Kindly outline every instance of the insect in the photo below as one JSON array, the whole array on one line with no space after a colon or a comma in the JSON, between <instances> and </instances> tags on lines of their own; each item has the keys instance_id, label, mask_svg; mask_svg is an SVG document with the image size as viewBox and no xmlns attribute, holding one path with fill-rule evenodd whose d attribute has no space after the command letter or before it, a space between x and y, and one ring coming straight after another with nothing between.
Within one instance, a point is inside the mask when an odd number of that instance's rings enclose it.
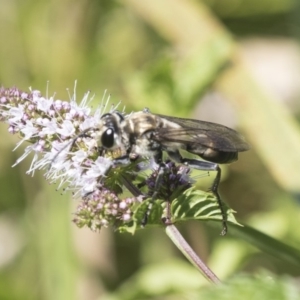
<instances>
[{"instance_id":1,"label":"insect","mask_svg":"<svg viewBox=\"0 0 300 300\"><path fill-rule=\"evenodd\" d=\"M221 177L221 169L218 164L225 164L233 162L238 159L238 152L246 151L250 148L248 144L240 134L234 130L223 125L197 120L180 118L151 113L147 108L142 111L133 113L125 116L117 111L105 114L101 118L101 126L99 126L97 135L99 140L99 146L109 150L119 149L121 154L120 160L124 158L133 161L140 157L153 157L156 163L162 163L162 155L164 151L171 159L179 163L186 164L190 167L200 170L211 171L216 171L217 173L210 190L216 196L222 215L222 219L223 227L221 235L225 235L227 231L226 218L225 213L218 190ZM186 151L199 156L204 160L185 158L180 154L180 150L186 150Z\"/></svg>"}]
</instances>

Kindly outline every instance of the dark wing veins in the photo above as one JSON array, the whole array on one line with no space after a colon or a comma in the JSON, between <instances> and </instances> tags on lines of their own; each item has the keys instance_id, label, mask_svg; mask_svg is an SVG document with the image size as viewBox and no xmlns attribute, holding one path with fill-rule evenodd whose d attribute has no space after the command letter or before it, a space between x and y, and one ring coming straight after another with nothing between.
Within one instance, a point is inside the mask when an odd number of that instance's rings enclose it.
<instances>
[{"instance_id":1,"label":"dark wing veins","mask_svg":"<svg viewBox=\"0 0 300 300\"><path fill-rule=\"evenodd\" d=\"M250 147L244 139L239 133L232 129L222 125L214 123L191 119L185 119L161 115L156 115L181 126L181 128L166 127L158 128L155 131L153 139L159 142L163 145L167 143L180 143L186 145L193 145L193 147L205 147L226 152L239 152L248 150Z\"/></svg>"}]
</instances>

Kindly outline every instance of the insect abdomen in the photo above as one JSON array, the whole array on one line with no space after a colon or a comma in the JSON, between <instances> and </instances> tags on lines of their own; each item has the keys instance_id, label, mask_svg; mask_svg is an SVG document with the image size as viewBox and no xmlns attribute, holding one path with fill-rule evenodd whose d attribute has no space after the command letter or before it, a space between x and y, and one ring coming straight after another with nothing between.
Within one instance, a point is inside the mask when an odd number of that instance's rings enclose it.
<instances>
[{"instance_id":1,"label":"insect abdomen","mask_svg":"<svg viewBox=\"0 0 300 300\"><path fill-rule=\"evenodd\" d=\"M238 158L238 152L224 152L211 149L206 149L203 153L199 154L199 156L208 161L220 164L224 164L233 162L237 160Z\"/></svg>"}]
</instances>

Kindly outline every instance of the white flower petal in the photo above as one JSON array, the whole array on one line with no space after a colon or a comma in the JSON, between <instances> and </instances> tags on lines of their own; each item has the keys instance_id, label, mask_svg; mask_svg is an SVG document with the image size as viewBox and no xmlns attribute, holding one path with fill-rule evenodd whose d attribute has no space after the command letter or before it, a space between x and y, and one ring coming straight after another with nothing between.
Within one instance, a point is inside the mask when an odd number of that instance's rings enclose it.
<instances>
[{"instance_id":1,"label":"white flower petal","mask_svg":"<svg viewBox=\"0 0 300 300\"><path fill-rule=\"evenodd\" d=\"M32 136L36 134L38 130L34 125L32 122L33 121L28 120L27 122L26 120L26 124L21 130L21 132L25 135L24 138L25 139L30 139Z\"/></svg>"},{"instance_id":2,"label":"white flower petal","mask_svg":"<svg viewBox=\"0 0 300 300\"><path fill-rule=\"evenodd\" d=\"M48 99L41 97L35 97L36 102L37 106L37 109L46 113L48 113L48 112L50 109L53 103L53 100L52 99Z\"/></svg>"},{"instance_id":3,"label":"white flower petal","mask_svg":"<svg viewBox=\"0 0 300 300\"><path fill-rule=\"evenodd\" d=\"M70 137L68 136L74 135L75 131L75 129L72 122L69 120L64 120L61 126L62 127L57 129L57 133L58 133L65 137Z\"/></svg>"}]
</instances>

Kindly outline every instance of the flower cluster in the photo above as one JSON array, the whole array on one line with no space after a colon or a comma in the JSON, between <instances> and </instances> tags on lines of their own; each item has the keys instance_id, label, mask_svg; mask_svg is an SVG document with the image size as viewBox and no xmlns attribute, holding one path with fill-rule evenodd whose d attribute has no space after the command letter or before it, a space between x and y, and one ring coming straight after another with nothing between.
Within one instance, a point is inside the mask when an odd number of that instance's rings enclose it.
<instances>
[{"instance_id":1,"label":"flower cluster","mask_svg":"<svg viewBox=\"0 0 300 300\"><path fill-rule=\"evenodd\" d=\"M146 182L148 189L148 196L152 197L154 193L156 198L160 199L164 199L170 201L175 197L181 192L191 187L193 181L190 177L191 169L184 165L176 165L173 161L168 161L163 164L156 170L147 178Z\"/></svg>"},{"instance_id":2,"label":"flower cluster","mask_svg":"<svg viewBox=\"0 0 300 300\"><path fill-rule=\"evenodd\" d=\"M80 195L85 199L79 208L80 212L90 201L91 208L98 200L96 221L101 219L97 226L91 225L95 229L115 223L116 219L128 222L131 216L130 205L135 202L132 198L131 201L120 200L114 192L109 193L102 188L107 174L113 165L111 158L98 155L99 151L94 131L106 109L107 103L103 103L93 113L88 105L91 99L88 92L79 104L73 99L69 102L56 99L43 97L39 91L31 90L28 94L15 88L7 89L0 87L0 121L8 123L8 131L13 134L19 134L21 139L16 148L25 141L30 143L25 149L24 154L16 161L15 166L33 152L34 157L27 173L33 175L36 170L45 169L45 178L51 182L59 182L59 187L64 186L74 191L74 195ZM79 218L78 214L76 224L80 225Z\"/></svg>"},{"instance_id":3,"label":"flower cluster","mask_svg":"<svg viewBox=\"0 0 300 300\"><path fill-rule=\"evenodd\" d=\"M20 135L20 141L15 148L20 146L24 141L29 142L23 155L16 161L15 165L19 163L31 153L33 153L33 160L27 173L33 175L36 170L44 170L46 179L51 182L58 182L59 188L63 186L73 191L75 196L80 196L82 200L75 214L74 222L80 227L87 226L94 230L109 226L120 228L127 224L138 222L134 216L138 215L143 219L143 213L136 213L139 205L146 197L168 200L191 186L190 171L186 166L177 166L171 162L166 162L163 168L153 164L151 158L142 158L133 163L129 161L124 165L116 164L112 157L119 154L100 151L98 143L99 137L96 132L102 126L101 118L107 111L107 103L103 103L93 111L88 107L91 100L89 93L86 93L79 105L74 97L70 102L56 99L52 97L43 97L39 91L31 90L28 94L15 88L6 89L0 86L0 121L7 123L9 133ZM122 199L120 195L125 188L135 197ZM151 166L154 170L147 180L145 170ZM139 190L138 185L144 186L144 194ZM116 107L112 107L108 111L112 112Z\"/></svg>"},{"instance_id":4,"label":"flower cluster","mask_svg":"<svg viewBox=\"0 0 300 300\"><path fill-rule=\"evenodd\" d=\"M83 198L75 213L76 216L73 221L79 227L87 226L95 231L107 226L112 225L116 228L118 228L120 224L127 223L132 221L132 205L141 203L143 199L142 196L138 197L120 199L116 194L105 188L99 188L99 189Z\"/></svg>"},{"instance_id":5,"label":"flower cluster","mask_svg":"<svg viewBox=\"0 0 300 300\"><path fill-rule=\"evenodd\" d=\"M75 98L69 102L60 100L56 100L52 97L48 98L43 97L39 91L33 90L29 93L22 92L16 88L6 89L0 87L0 120L4 121L9 124L8 131L13 134L18 133L21 139L16 148L25 141L31 142L26 148L24 154L18 159L15 165L19 163L33 151L34 157L30 167L27 173L33 175L36 170L46 169L46 178L52 182L59 182L59 186L67 184L69 188L79 191L83 195L94 190L97 186L100 177L105 175L112 164L111 159L99 156L97 147L97 143L92 134L81 136L81 133L91 129L96 128L105 107L105 105L100 106L93 114L88 106L89 93L86 94L80 104L76 104Z\"/></svg>"}]
</instances>

